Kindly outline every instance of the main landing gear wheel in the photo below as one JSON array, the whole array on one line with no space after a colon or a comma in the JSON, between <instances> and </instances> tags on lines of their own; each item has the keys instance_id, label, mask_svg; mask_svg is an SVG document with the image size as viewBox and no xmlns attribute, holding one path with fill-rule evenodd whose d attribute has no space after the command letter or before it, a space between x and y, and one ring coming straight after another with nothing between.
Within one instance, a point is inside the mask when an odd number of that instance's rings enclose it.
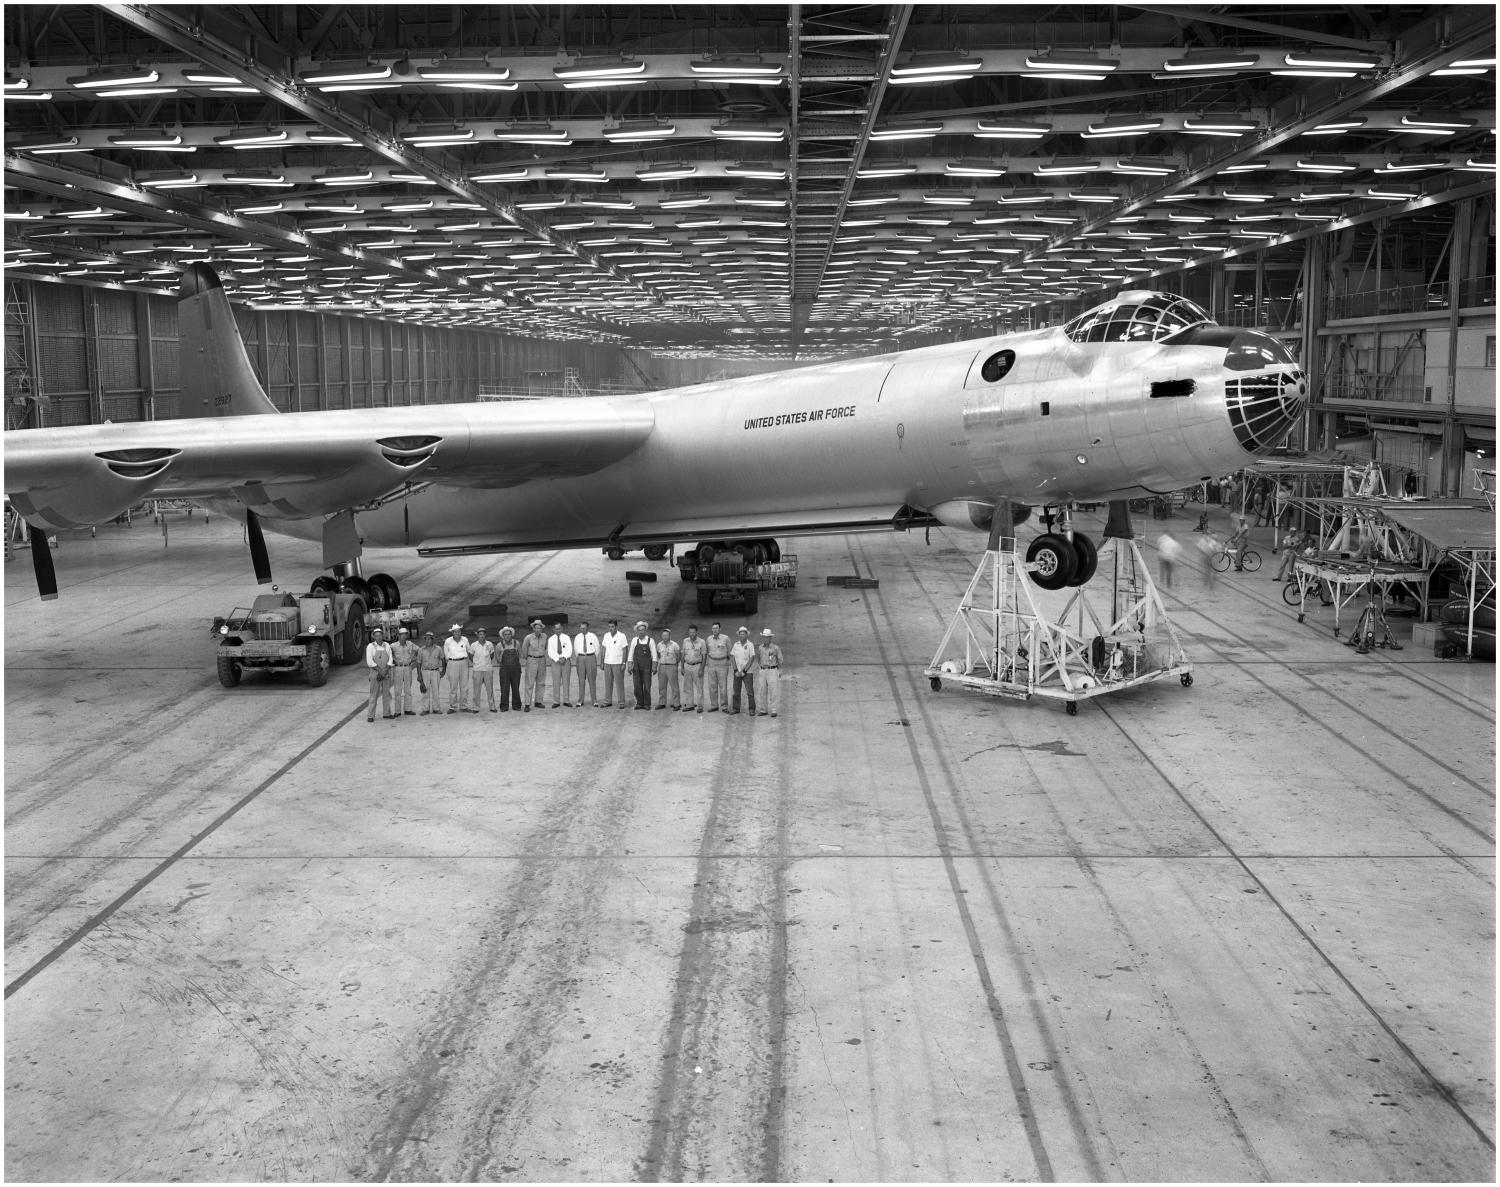
<instances>
[{"instance_id":1,"label":"main landing gear wheel","mask_svg":"<svg viewBox=\"0 0 1500 1187\"><path fill-rule=\"evenodd\" d=\"M1076 716L1078 712L1078 707L1076 701L1068 701L1066 704L1066 711L1068 716Z\"/></svg>"},{"instance_id":2,"label":"main landing gear wheel","mask_svg":"<svg viewBox=\"0 0 1500 1187\"><path fill-rule=\"evenodd\" d=\"M667 553L667 546L663 545L646 545L643 549L643 553L646 559L653 561L663 559Z\"/></svg>"},{"instance_id":3,"label":"main landing gear wheel","mask_svg":"<svg viewBox=\"0 0 1500 1187\"><path fill-rule=\"evenodd\" d=\"M606 552L607 558L613 561L618 561L623 559L625 555L625 549L618 547L609 547Z\"/></svg>"},{"instance_id":4,"label":"main landing gear wheel","mask_svg":"<svg viewBox=\"0 0 1500 1187\"><path fill-rule=\"evenodd\" d=\"M386 573L375 573L368 579L371 595L370 607L377 610L384 609L389 610L396 609L400 604L400 592L396 581Z\"/></svg>"},{"instance_id":5,"label":"main landing gear wheel","mask_svg":"<svg viewBox=\"0 0 1500 1187\"><path fill-rule=\"evenodd\" d=\"M1098 564L1098 550L1091 538L1075 531L1071 543L1077 558L1077 568L1066 584L1072 587L1085 585L1094 575Z\"/></svg>"},{"instance_id":6,"label":"main landing gear wheel","mask_svg":"<svg viewBox=\"0 0 1500 1187\"><path fill-rule=\"evenodd\" d=\"M321 574L313 579L310 585L309 596L327 596L338 592L340 585L339 579L325 574Z\"/></svg>"},{"instance_id":7,"label":"main landing gear wheel","mask_svg":"<svg viewBox=\"0 0 1500 1187\"><path fill-rule=\"evenodd\" d=\"M1078 555L1065 537L1051 532L1035 538L1027 549L1026 560L1028 564L1035 563L1038 567L1031 575L1033 582L1042 588L1052 590L1060 589L1067 585L1078 565Z\"/></svg>"},{"instance_id":8,"label":"main landing gear wheel","mask_svg":"<svg viewBox=\"0 0 1500 1187\"><path fill-rule=\"evenodd\" d=\"M370 585L364 578L357 575L350 575L343 578L341 588L343 592L355 594L367 605L372 604Z\"/></svg>"}]
</instances>

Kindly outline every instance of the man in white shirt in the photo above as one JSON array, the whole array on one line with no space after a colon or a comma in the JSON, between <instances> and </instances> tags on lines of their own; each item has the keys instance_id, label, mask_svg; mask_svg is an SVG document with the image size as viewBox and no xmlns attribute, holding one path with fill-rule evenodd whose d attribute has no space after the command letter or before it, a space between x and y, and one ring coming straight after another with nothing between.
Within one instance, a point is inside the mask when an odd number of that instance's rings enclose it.
<instances>
[{"instance_id":1,"label":"man in white shirt","mask_svg":"<svg viewBox=\"0 0 1500 1187\"><path fill-rule=\"evenodd\" d=\"M476 714L480 712L480 690L484 690L487 694L490 711L497 712L494 687L494 646L486 637L486 629L480 626L476 631L477 638L468 648L472 673L472 701L469 711Z\"/></svg>"},{"instance_id":2,"label":"man in white shirt","mask_svg":"<svg viewBox=\"0 0 1500 1187\"><path fill-rule=\"evenodd\" d=\"M586 621L580 623L580 631L573 636L572 644L579 691L578 707L582 707L587 699L592 702L592 707L599 707L597 687L597 669L599 658L600 642L598 636L589 630L589 625Z\"/></svg>"},{"instance_id":3,"label":"man in white shirt","mask_svg":"<svg viewBox=\"0 0 1500 1187\"><path fill-rule=\"evenodd\" d=\"M570 694L570 677L573 667L573 651L571 639L562 631L559 623L554 622L547 643L547 656L553 696L552 707L556 708L560 705L571 707Z\"/></svg>"},{"instance_id":4,"label":"man in white shirt","mask_svg":"<svg viewBox=\"0 0 1500 1187\"><path fill-rule=\"evenodd\" d=\"M618 630L618 620L608 620L609 629L601 639L602 660L605 690L604 707L611 707L617 698L622 709L627 709L624 674L629 638Z\"/></svg>"},{"instance_id":5,"label":"man in white shirt","mask_svg":"<svg viewBox=\"0 0 1500 1187\"><path fill-rule=\"evenodd\" d=\"M390 719L395 716L392 712L392 671L393 658L390 646L384 642L382 627L375 627L371 632L371 640L365 648L365 663L369 672L369 690L367 706L367 721L373 722L377 695L383 700L383 718Z\"/></svg>"},{"instance_id":6,"label":"man in white shirt","mask_svg":"<svg viewBox=\"0 0 1500 1187\"><path fill-rule=\"evenodd\" d=\"M467 710L470 691L470 671L469 640L462 633L462 625L455 622L450 629L450 636L443 642L443 655L446 665L445 675L448 683L449 695L448 713L453 714L461 708Z\"/></svg>"},{"instance_id":7,"label":"man in white shirt","mask_svg":"<svg viewBox=\"0 0 1500 1187\"><path fill-rule=\"evenodd\" d=\"M737 633L737 639L731 649L731 662L733 670L733 684L732 707L728 710L731 715L740 713L741 690L742 685L748 697L748 715L756 716L755 672L758 665L756 648L750 637L748 628L740 627Z\"/></svg>"},{"instance_id":8,"label":"man in white shirt","mask_svg":"<svg viewBox=\"0 0 1500 1187\"><path fill-rule=\"evenodd\" d=\"M643 620L636 624L635 635L630 642L627 663L632 673L636 710L649 710L651 706L650 682L657 658L656 642L648 635L648 624Z\"/></svg>"},{"instance_id":9,"label":"man in white shirt","mask_svg":"<svg viewBox=\"0 0 1500 1187\"><path fill-rule=\"evenodd\" d=\"M543 665L546 661L548 644L541 620L537 619L531 622L532 632L522 639L520 649L522 664L521 694L524 712L530 712L533 707L543 708L544 684Z\"/></svg>"}]
</instances>

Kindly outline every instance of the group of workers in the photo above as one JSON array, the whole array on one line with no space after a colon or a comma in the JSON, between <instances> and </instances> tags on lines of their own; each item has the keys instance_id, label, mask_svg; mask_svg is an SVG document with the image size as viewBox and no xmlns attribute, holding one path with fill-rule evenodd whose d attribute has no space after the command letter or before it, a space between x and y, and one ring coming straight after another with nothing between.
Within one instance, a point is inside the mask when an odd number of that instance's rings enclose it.
<instances>
[{"instance_id":1,"label":"group of workers","mask_svg":"<svg viewBox=\"0 0 1500 1187\"><path fill-rule=\"evenodd\" d=\"M448 713L478 713L483 698L491 712L523 711L553 707L630 708L624 684L629 673L635 710L740 713L743 692L750 716L779 716L782 651L769 627L762 630L758 642L751 639L749 628L741 626L732 640L715 621L708 636L699 638L697 624L687 627L687 637L679 644L665 626L653 637L645 621L636 622L634 636L622 634L613 618L601 637L584 621L572 636L555 622L548 634L541 619L532 621L530 633L518 637L513 627L505 626L492 641L481 626L472 642L456 622L441 643L427 630L420 645L412 641L409 629L401 626L396 642L386 643L382 627L374 628L364 657L369 673L368 721L374 722L378 700L386 719L442 713L445 693ZM602 674L603 700L598 686Z\"/></svg>"}]
</instances>

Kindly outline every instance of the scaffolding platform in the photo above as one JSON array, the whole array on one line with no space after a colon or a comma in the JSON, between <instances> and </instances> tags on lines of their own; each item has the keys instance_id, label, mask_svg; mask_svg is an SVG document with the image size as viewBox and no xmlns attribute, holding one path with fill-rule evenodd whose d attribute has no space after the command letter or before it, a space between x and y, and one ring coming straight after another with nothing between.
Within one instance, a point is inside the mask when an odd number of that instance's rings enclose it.
<instances>
[{"instance_id":1,"label":"scaffolding platform","mask_svg":"<svg viewBox=\"0 0 1500 1187\"><path fill-rule=\"evenodd\" d=\"M949 684L999 697L1026 700L1036 697L1064 701L1068 714L1076 714L1078 702L1175 676L1185 688L1192 685L1192 669L1134 538L1107 538L1100 547L1097 582L1107 577L1105 588L1091 593L1088 584L1050 594L1035 587L1027 572L1034 569L1015 551L1013 537L986 551L926 671L934 692ZM1050 611L1043 603L1066 597L1060 607ZM1100 608L1107 594L1108 610Z\"/></svg>"}]
</instances>

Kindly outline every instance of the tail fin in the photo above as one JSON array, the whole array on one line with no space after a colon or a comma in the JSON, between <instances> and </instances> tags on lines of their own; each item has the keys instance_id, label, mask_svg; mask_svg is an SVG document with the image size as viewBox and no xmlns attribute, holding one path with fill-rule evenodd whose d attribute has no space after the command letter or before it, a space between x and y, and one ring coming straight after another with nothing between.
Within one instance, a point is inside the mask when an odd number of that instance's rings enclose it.
<instances>
[{"instance_id":1,"label":"tail fin","mask_svg":"<svg viewBox=\"0 0 1500 1187\"><path fill-rule=\"evenodd\" d=\"M193 263L183 275L178 297L180 398L178 416L186 418L274 413L279 412L255 375L223 286L211 266Z\"/></svg>"}]
</instances>

